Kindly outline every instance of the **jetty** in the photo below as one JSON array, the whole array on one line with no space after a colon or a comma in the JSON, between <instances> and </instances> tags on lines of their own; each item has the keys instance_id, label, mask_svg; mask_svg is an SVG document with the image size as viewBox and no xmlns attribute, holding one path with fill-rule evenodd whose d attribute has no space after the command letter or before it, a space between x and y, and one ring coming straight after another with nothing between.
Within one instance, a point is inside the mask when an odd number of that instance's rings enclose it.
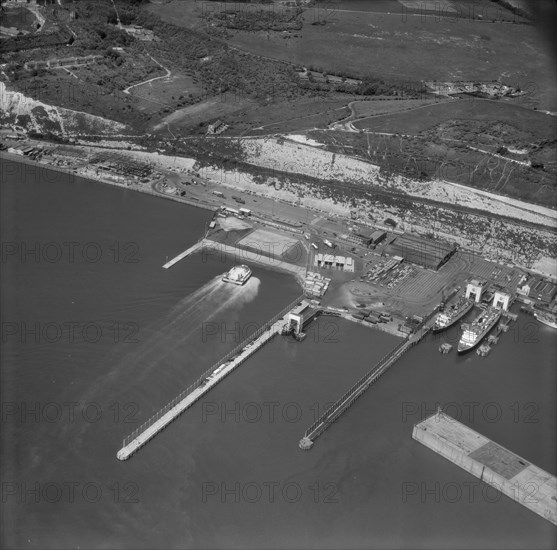
<instances>
[{"instance_id":1,"label":"jetty","mask_svg":"<svg viewBox=\"0 0 557 550\"><path fill-rule=\"evenodd\" d=\"M180 261L190 255L193 254L202 248L205 242L204 237L202 239L166 263L162 266L164 269L168 269L173 266Z\"/></svg>"},{"instance_id":2,"label":"jetty","mask_svg":"<svg viewBox=\"0 0 557 550\"><path fill-rule=\"evenodd\" d=\"M334 403L307 429L299 443L299 448L303 450L310 450L316 438L318 437L340 417L345 411L349 409L360 396L372 385L403 355L412 347L418 343L430 330L430 326L423 326L414 334L399 344L379 361L371 370L362 377Z\"/></svg>"},{"instance_id":3,"label":"jetty","mask_svg":"<svg viewBox=\"0 0 557 550\"><path fill-rule=\"evenodd\" d=\"M487 344L481 344L477 350L476 351L477 355L481 356L482 357L486 357L489 353L491 350L491 346Z\"/></svg>"},{"instance_id":4,"label":"jetty","mask_svg":"<svg viewBox=\"0 0 557 550\"><path fill-rule=\"evenodd\" d=\"M436 413L413 427L412 438L504 494L557 526L557 481L555 477L509 450L492 441L447 415L440 408Z\"/></svg>"},{"instance_id":5,"label":"jetty","mask_svg":"<svg viewBox=\"0 0 557 550\"><path fill-rule=\"evenodd\" d=\"M442 343L438 349L439 352L443 354L447 354L452 350L453 346L452 344L446 343Z\"/></svg>"},{"instance_id":6,"label":"jetty","mask_svg":"<svg viewBox=\"0 0 557 550\"><path fill-rule=\"evenodd\" d=\"M126 460L155 436L215 386L276 335L282 332L283 328L291 321L289 313L304 303L302 295L276 315L209 369L202 374L197 380L143 424L122 442L122 447L116 455L119 460Z\"/></svg>"}]
</instances>

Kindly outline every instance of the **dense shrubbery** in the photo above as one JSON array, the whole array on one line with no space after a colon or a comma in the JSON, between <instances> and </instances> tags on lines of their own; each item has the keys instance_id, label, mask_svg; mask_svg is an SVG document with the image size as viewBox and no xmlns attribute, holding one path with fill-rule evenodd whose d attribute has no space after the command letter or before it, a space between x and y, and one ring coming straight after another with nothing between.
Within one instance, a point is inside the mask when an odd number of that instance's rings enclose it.
<instances>
[{"instance_id":1,"label":"dense shrubbery","mask_svg":"<svg viewBox=\"0 0 557 550\"><path fill-rule=\"evenodd\" d=\"M65 30L58 30L54 32L32 35L12 37L2 41L2 53L41 48L47 48L63 44L67 44L73 42L73 38L69 31Z\"/></svg>"},{"instance_id":2,"label":"dense shrubbery","mask_svg":"<svg viewBox=\"0 0 557 550\"><path fill-rule=\"evenodd\" d=\"M207 22L229 29L248 31L255 31L270 30L274 31L295 30L299 30L303 28L302 17L302 9L298 9L274 11L274 10L255 10L253 9L238 9L212 12L209 10L204 13L204 17Z\"/></svg>"}]
</instances>

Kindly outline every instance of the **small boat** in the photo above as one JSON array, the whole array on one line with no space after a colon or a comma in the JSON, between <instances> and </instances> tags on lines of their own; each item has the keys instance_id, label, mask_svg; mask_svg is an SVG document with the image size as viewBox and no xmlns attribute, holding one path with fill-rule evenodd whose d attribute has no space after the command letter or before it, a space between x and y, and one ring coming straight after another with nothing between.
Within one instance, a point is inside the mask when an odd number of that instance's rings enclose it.
<instances>
[{"instance_id":1,"label":"small boat","mask_svg":"<svg viewBox=\"0 0 557 550\"><path fill-rule=\"evenodd\" d=\"M557 317L551 313L545 312L534 312L534 317L541 323L554 329L557 329Z\"/></svg>"}]
</instances>

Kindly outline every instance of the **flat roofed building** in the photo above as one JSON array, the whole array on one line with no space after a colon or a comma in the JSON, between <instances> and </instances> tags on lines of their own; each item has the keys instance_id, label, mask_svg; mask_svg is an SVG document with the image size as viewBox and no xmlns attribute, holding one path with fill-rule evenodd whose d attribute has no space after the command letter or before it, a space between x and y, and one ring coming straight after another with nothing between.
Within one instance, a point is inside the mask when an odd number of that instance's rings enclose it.
<instances>
[{"instance_id":1,"label":"flat roofed building","mask_svg":"<svg viewBox=\"0 0 557 550\"><path fill-rule=\"evenodd\" d=\"M319 267L354 272L354 263L353 258L341 256L337 256L330 254L326 254L318 253L315 258L315 264Z\"/></svg>"},{"instance_id":2,"label":"flat roofed building","mask_svg":"<svg viewBox=\"0 0 557 550\"><path fill-rule=\"evenodd\" d=\"M385 231L381 230L374 230L370 237L371 243L372 244L378 244L381 242L386 238L387 234Z\"/></svg>"},{"instance_id":3,"label":"flat roofed building","mask_svg":"<svg viewBox=\"0 0 557 550\"><path fill-rule=\"evenodd\" d=\"M447 262L456 251L456 245L440 241L436 241L426 238L408 233L404 233L393 242L387 246L385 252L392 256L396 255L400 256L407 261L431 269L438 270L443 264Z\"/></svg>"},{"instance_id":4,"label":"flat roofed building","mask_svg":"<svg viewBox=\"0 0 557 550\"><path fill-rule=\"evenodd\" d=\"M536 275L529 278L526 284L522 288L523 292L521 294L530 296L532 298L546 303L550 303L554 299L557 294L557 285L550 281L548 281L537 275ZM524 293L525 288L526 286L529 290L528 294Z\"/></svg>"}]
</instances>

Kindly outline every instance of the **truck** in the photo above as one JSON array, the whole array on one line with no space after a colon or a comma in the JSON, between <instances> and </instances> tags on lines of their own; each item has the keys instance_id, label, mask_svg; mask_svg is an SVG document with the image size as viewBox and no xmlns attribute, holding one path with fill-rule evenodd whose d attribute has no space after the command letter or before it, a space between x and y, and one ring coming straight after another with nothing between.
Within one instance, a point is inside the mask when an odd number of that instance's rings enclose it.
<instances>
[{"instance_id":1,"label":"truck","mask_svg":"<svg viewBox=\"0 0 557 550\"><path fill-rule=\"evenodd\" d=\"M240 197L234 196L232 196L232 199L239 203L244 204L245 204L245 200Z\"/></svg>"},{"instance_id":2,"label":"truck","mask_svg":"<svg viewBox=\"0 0 557 550\"><path fill-rule=\"evenodd\" d=\"M221 192L216 190L215 189L212 193L217 196L223 198L225 198L225 195Z\"/></svg>"},{"instance_id":3,"label":"truck","mask_svg":"<svg viewBox=\"0 0 557 550\"><path fill-rule=\"evenodd\" d=\"M330 248L334 248L334 246L332 242L328 240L323 240L324 244Z\"/></svg>"},{"instance_id":4,"label":"truck","mask_svg":"<svg viewBox=\"0 0 557 550\"><path fill-rule=\"evenodd\" d=\"M240 209L239 207L239 213L245 216L250 216L251 214L251 210L246 208L241 207Z\"/></svg>"},{"instance_id":5,"label":"truck","mask_svg":"<svg viewBox=\"0 0 557 550\"><path fill-rule=\"evenodd\" d=\"M311 243L311 246L316 250L318 250L318 245L314 243Z\"/></svg>"}]
</instances>

